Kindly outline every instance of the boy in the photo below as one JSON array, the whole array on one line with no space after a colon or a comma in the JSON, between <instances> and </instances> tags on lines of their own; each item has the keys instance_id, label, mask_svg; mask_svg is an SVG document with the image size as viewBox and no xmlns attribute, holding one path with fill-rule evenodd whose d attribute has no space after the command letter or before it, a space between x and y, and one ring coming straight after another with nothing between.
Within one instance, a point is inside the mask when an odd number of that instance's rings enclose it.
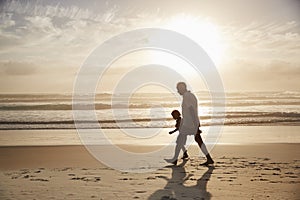
<instances>
[{"instance_id":1,"label":"boy","mask_svg":"<svg viewBox=\"0 0 300 200\"><path fill-rule=\"evenodd\" d=\"M177 164L177 160L180 150L184 151L182 159L186 159L189 157L186 150L185 145L187 139L187 135L183 134L179 132L179 134L177 137L176 143L175 154L173 158L174 159L165 159L166 161L175 165ZM181 115L179 111L177 110L173 110L171 114L172 116L176 121L175 129L174 130L169 132L169 134L173 134L174 132L178 131L181 123Z\"/></svg>"}]
</instances>

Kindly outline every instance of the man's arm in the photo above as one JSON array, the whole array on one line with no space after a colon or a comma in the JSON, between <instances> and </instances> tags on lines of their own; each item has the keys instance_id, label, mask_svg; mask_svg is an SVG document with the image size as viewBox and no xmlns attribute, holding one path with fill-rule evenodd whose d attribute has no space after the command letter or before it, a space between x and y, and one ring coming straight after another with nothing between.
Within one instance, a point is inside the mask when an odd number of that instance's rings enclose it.
<instances>
[{"instance_id":1,"label":"man's arm","mask_svg":"<svg viewBox=\"0 0 300 200\"><path fill-rule=\"evenodd\" d=\"M193 107L191 106L189 106L189 110L192 118L192 120L194 124L194 126L198 128L199 124L199 120L198 116L197 116L195 111Z\"/></svg>"}]
</instances>

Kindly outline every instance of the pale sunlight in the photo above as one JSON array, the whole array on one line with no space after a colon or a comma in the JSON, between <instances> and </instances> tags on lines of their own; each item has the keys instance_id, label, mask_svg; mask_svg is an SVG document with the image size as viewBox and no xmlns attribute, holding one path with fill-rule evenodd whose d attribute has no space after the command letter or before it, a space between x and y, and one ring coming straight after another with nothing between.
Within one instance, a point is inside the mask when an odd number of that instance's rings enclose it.
<instances>
[{"instance_id":1,"label":"pale sunlight","mask_svg":"<svg viewBox=\"0 0 300 200\"><path fill-rule=\"evenodd\" d=\"M225 49L225 45L222 39L221 34L218 28L218 26L206 19L202 19L188 15L181 14L173 17L165 23L165 27L183 34L190 38L196 42L205 50L216 65L220 64L224 55Z\"/></svg>"}]
</instances>

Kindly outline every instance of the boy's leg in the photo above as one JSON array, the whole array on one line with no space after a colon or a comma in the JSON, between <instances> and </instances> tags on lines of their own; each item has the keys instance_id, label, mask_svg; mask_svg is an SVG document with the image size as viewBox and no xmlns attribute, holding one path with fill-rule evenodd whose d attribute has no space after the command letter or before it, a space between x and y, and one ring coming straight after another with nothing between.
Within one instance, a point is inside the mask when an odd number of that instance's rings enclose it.
<instances>
[{"instance_id":1,"label":"boy's leg","mask_svg":"<svg viewBox=\"0 0 300 200\"><path fill-rule=\"evenodd\" d=\"M186 142L187 138L187 135L183 135L182 138L183 136L182 147L183 148L181 148L183 152L183 156L182 159L185 159L189 157L187 153L187 149L185 147Z\"/></svg>"},{"instance_id":2,"label":"boy's leg","mask_svg":"<svg viewBox=\"0 0 300 200\"><path fill-rule=\"evenodd\" d=\"M187 136L183 134L179 134L176 141L176 145L174 159L177 159L179 155L181 149L182 150L184 151L182 152L186 152L185 144L186 142Z\"/></svg>"},{"instance_id":3,"label":"boy's leg","mask_svg":"<svg viewBox=\"0 0 300 200\"><path fill-rule=\"evenodd\" d=\"M182 142L184 142L184 138L183 135L179 134L176 141L175 151L174 155L172 159L165 159L167 162L172 163L176 165L177 163L178 157L181 149L184 148L184 144L186 144Z\"/></svg>"},{"instance_id":4,"label":"boy's leg","mask_svg":"<svg viewBox=\"0 0 300 200\"><path fill-rule=\"evenodd\" d=\"M166 162L171 163L175 165L177 164L179 154L180 150L182 147L177 143L175 147L175 152L173 158L169 159L165 159Z\"/></svg>"},{"instance_id":5,"label":"boy's leg","mask_svg":"<svg viewBox=\"0 0 300 200\"><path fill-rule=\"evenodd\" d=\"M181 149L182 149L182 146L180 144L176 144L175 149L175 153L173 158L174 160L178 159L179 154Z\"/></svg>"}]
</instances>

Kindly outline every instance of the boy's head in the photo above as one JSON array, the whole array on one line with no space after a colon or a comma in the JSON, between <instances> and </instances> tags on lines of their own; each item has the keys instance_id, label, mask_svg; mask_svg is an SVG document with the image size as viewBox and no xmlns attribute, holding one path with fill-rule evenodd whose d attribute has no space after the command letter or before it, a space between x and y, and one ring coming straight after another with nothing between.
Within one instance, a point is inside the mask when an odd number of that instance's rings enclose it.
<instances>
[{"instance_id":1,"label":"boy's head","mask_svg":"<svg viewBox=\"0 0 300 200\"><path fill-rule=\"evenodd\" d=\"M173 110L171 114L174 119L178 119L181 115L179 111L177 110Z\"/></svg>"}]
</instances>

